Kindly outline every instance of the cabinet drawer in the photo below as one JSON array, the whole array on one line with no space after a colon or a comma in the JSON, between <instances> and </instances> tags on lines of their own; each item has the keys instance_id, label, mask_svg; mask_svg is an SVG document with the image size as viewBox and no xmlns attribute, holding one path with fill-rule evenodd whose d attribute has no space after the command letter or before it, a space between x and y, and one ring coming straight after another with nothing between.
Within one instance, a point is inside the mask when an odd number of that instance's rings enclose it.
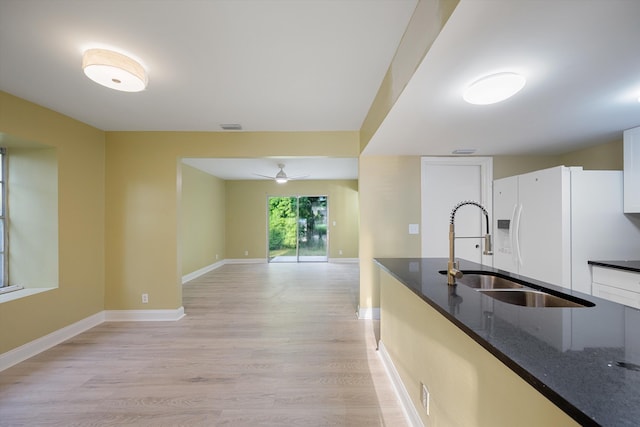
<instances>
[{"instance_id":1,"label":"cabinet drawer","mask_svg":"<svg viewBox=\"0 0 640 427\"><path fill-rule=\"evenodd\" d=\"M604 285L594 282L592 285L592 295L598 297L621 304L640 309L640 293L633 292L623 289L611 286Z\"/></svg>"},{"instance_id":2,"label":"cabinet drawer","mask_svg":"<svg viewBox=\"0 0 640 427\"><path fill-rule=\"evenodd\" d=\"M592 282L610 286L611 286L633 292L640 292L640 273L638 273L622 270L592 266Z\"/></svg>"}]
</instances>

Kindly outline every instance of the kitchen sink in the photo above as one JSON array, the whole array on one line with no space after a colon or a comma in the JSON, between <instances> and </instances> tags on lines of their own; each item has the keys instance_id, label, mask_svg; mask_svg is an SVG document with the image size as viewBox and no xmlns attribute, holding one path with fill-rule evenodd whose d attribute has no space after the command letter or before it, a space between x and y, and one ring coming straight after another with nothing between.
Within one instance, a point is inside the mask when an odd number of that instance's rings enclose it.
<instances>
[{"instance_id":1,"label":"kitchen sink","mask_svg":"<svg viewBox=\"0 0 640 427\"><path fill-rule=\"evenodd\" d=\"M478 289L479 292L506 303L527 307L588 307L594 305L585 300L584 303L574 301L538 290L522 289L502 289L498 290Z\"/></svg>"},{"instance_id":2,"label":"kitchen sink","mask_svg":"<svg viewBox=\"0 0 640 427\"><path fill-rule=\"evenodd\" d=\"M524 285L515 282L498 276L485 274L466 274L461 278L456 280L458 283L462 283L474 289L520 289L524 288Z\"/></svg>"},{"instance_id":3,"label":"kitchen sink","mask_svg":"<svg viewBox=\"0 0 640 427\"><path fill-rule=\"evenodd\" d=\"M463 276L457 279L456 282L467 286L475 290L500 301L511 304L526 307L593 307L595 304L579 298L567 295L565 296L556 295L533 287L529 287L524 284L490 273L469 272L467 273L463 272ZM441 274L447 274L447 271L440 271Z\"/></svg>"}]
</instances>

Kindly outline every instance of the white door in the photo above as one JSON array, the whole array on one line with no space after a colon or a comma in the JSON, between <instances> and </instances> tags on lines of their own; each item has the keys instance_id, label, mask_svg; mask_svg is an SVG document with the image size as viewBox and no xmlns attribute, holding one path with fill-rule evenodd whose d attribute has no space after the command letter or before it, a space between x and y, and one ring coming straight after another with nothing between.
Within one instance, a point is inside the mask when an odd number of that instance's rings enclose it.
<instances>
[{"instance_id":1,"label":"white door","mask_svg":"<svg viewBox=\"0 0 640 427\"><path fill-rule=\"evenodd\" d=\"M476 157L458 158L441 157L429 158L424 157L422 161L422 181L421 185L422 201L422 257L448 257L449 249L449 226L452 209L461 201L470 200L480 202L491 214L491 199L492 159ZM486 233L485 218L481 211L475 206L463 206L457 212L455 218L456 235L455 250L456 257L487 265L492 265L491 257L482 255L482 238L462 238L466 236L481 236Z\"/></svg>"}]
</instances>

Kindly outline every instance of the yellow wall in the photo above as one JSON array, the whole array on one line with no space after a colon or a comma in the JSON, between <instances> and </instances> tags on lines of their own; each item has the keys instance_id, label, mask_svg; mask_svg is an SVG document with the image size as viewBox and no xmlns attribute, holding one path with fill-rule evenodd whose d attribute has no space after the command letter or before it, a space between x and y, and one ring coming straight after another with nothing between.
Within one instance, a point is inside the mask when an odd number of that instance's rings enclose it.
<instances>
[{"instance_id":1,"label":"yellow wall","mask_svg":"<svg viewBox=\"0 0 640 427\"><path fill-rule=\"evenodd\" d=\"M104 256L104 217L105 196L104 177L105 165L103 132L67 117L0 91L0 130L3 139L15 142L36 142L55 147L58 161L58 275L59 287L45 292L0 304L0 344L0 354L99 312L103 310L105 261Z\"/></svg>"},{"instance_id":2,"label":"yellow wall","mask_svg":"<svg viewBox=\"0 0 640 427\"><path fill-rule=\"evenodd\" d=\"M181 190L180 194L181 204L180 220L181 230L181 248L179 252L182 262L182 276L188 274L225 259L225 215L226 198L225 181L187 165L181 163Z\"/></svg>"},{"instance_id":3,"label":"yellow wall","mask_svg":"<svg viewBox=\"0 0 640 427\"><path fill-rule=\"evenodd\" d=\"M535 171L561 165L561 161L558 156L493 156L493 179L497 179Z\"/></svg>"},{"instance_id":4,"label":"yellow wall","mask_svg":"<svg viewBox=\"0 0 640 427\"><path fill-rule=\"evenodd\" d=\"M244 158L274 156L313 156L358 157L358 132L262 132L258 133L154 132L104 132L0 91L0 143L46 145L55 148L58 164L58 246L59 288L0 304L0 324L20 326L0 329L0 354L104 310L151 309L174 309L181 306L181 274L205 261L196 261L186 252L184 271L180 251L185 244L180 217L189 213L181 208L181 157L211 157ZM351 204L356 210L343 215L342 211L334 212L338 226L349 231L332 233L333 242L343 250L343 257L357 257L357 199L353 198L355 181L348 184L331 184L341 189L330 189L337 206ZM140 294L149 293L150 303L142 306ZM213 251L221 251L221 243L216 241Z\"/></svg>"},{"instance_id":5,"label":"yellow wall","mask_svg":"<svg viewBox=\"0 0 640 427\"><path fill-rule=\"evenodd\" d=\"M581 166L586 170L623 170L623 145L622 140L619 140L565 153L561 155L535 156L493 156L494 179L498 179L561 165L568 166Z\"/></svg>"},{"instance_id":6,"label":"yellow wall","mask_svg":"<svg viewBox=\"0 0 640 427\"><path fill-rule=\"evenodd\" d=\"M377 93L363 122L360 133L360 145L363 150L384 120L402 92L458 4L460 0L418 0L415 10Z\"/></svg>"},{"instance_id":7,"label":"yellow wall","mask_svg":"<svg viewBox=\"0 0 640 427\"><path fill-rule=\"evenodd\" d=\"M566 153L560 156L560 164L567 166L581 166L586 170L623 170L623 141L619 140Z\"/></svg>"},{"instance_id":8,"label":"yellow wall","mask_svg":"<svg viewBox=\"0 0 640 427\"><path fill-rule=\"evenodd\" d=\"M381 340L393 362L412 401L425 425L433 427L446 426L484 427L539 426L577 426L577 423L487 351L386 272L380 271L381 285ZM426 385L430 394L430 410L428 416L420 401L421 383Z\"/></svg>"},{"instance_id":9,"label":"yellow wall","mask_svg":"<svg viewBox=\"0 0 640 427\"><path fill-rule=\"evenodd\" d=\"M408 224L419 224L421 219L420 172L420 156L361 156L359 160L360 224L360 309L379 307L379 286L376 279L377 268L372 259L378 257L403 257L420 256L421 246L420 235L408 235Z\"/></svg>"},{"instance_id":10,"label":"yellow wall","mask_svg":"<svg viewBox=\"0 0 640 427\"><path fill-rule=\"evenodd\" d=\"M179 219L179 167L181 158L196 157L244 158L276 156L309 156L358 157L358 132L341 132L106 132L106 261L107 265L105 306L106 310L149 309L178 309L182 304L181 286L182 268L179 248L182 241ZM141 304L141 293L149 293L149 304ZM231 249L231 241L227 233L226 246ZM233 257L233 252L227 248L226 258ZM227 189L227 204L230 197Z\"/></svg>"},{"instance_id":11,"label":"yellow wall","mask_svg":"<svg viewBox=\"0 0 640 427\"><path fill-rule=\"evenodd\" d=\"M267 258L267 196L287 196L304 195L317 196L324 195L328 196L328 228L329 258L358 258L358 182L354 180L307 180L291 181L284 185L266 180L251 180L239 181L227 181L227 258L233 259L254 258ZM342 249L342 256L338 253ZM332 225L335 220L336 226Z\"/></svg>"}]
</instances>

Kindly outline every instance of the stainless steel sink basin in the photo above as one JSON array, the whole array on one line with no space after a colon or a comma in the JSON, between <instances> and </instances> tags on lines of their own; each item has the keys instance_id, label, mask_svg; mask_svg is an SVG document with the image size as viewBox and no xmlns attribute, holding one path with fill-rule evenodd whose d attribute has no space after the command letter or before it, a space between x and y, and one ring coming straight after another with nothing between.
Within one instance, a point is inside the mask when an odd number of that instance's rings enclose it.
<instances>
[{"instance_id":1,"label":"stainless steel sink basin","mask_svg":"<svg viewBox=\"0 0 640 427\"><path fill-rule=\"evenodd\" d=\"M522 306L529 307L588 307L594 305L585 301L586 304L566 299L561 297L537 290L521 289L499 289L501 290L478 289L479 292L506 303Z\"/></svg>"},{"instance_id":2,"label":"stainless steel sink basin","mask_svg":"<svg viewBox=\"0 0 640 427\"><path fill-rule=\"evenodd\" d=\"M475 289L520 289L524 288L524 285L515 282L498 276L483 274L466 274L461 278L456 281Z\"/></svg>"},{"instance_id":3,"label":"stainless steel sink basin","mask_svg":"<svg viewBox=\"0 0 640 427\"><path fill-rule=\"evenodd\" d=\"M565 297L544 291L533 286L529 286L491 273L475 272L463 272L463 277L456 279L457 283L463 284L493 298L506 303L527 307L593 307L595 304L585 300L569 295ZM440 274L447 274L447 271L441 271Z\"/></svg>"}]
</instances>

